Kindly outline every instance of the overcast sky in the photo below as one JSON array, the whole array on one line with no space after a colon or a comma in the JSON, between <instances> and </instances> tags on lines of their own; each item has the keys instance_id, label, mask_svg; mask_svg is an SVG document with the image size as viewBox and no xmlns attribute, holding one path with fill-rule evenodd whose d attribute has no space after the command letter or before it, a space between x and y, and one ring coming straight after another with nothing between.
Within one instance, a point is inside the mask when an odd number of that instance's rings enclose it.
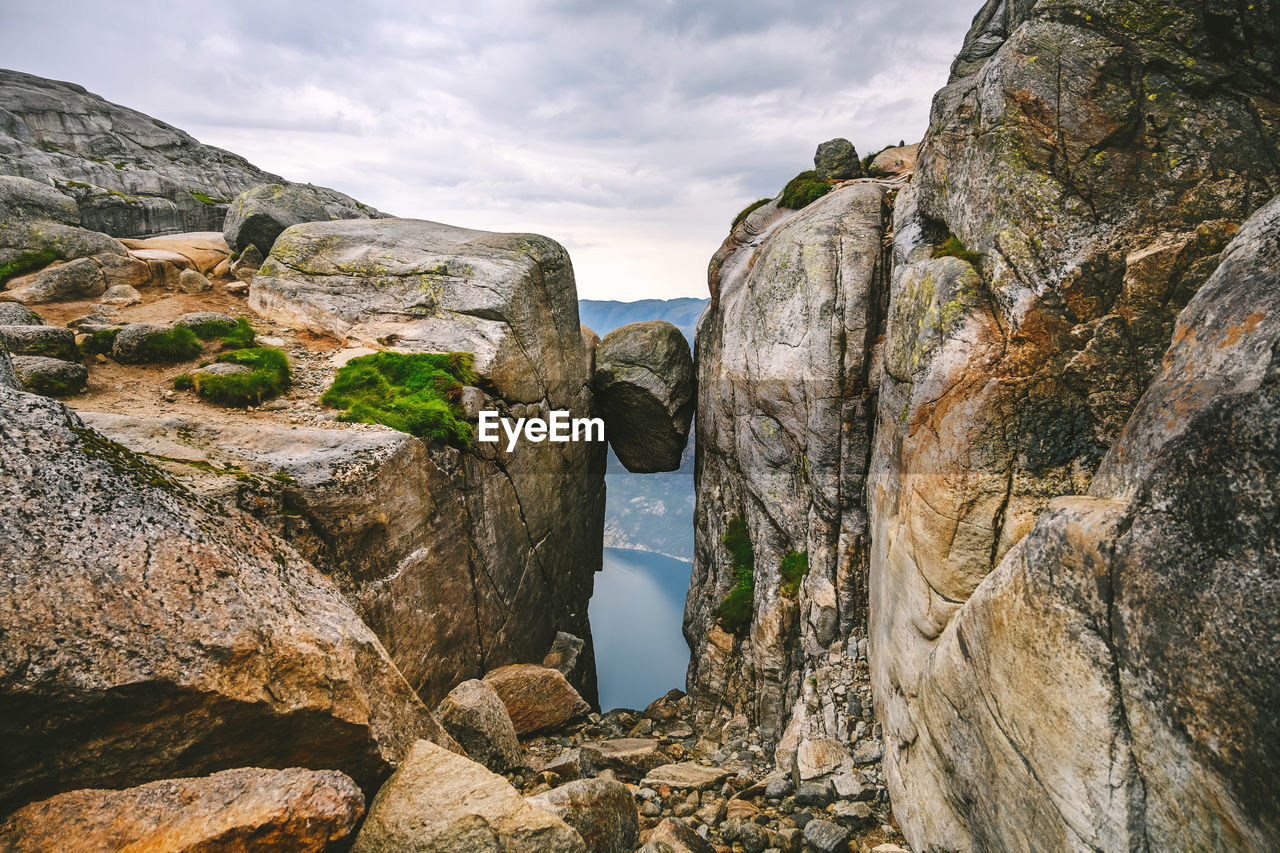
<instances>
[{"instance_id":1,"label":"overcast sky","mask_svg":"<svg viewBox=\"0 0 1280 853\"><path fill-rule=\"evenodd\" d=\"M5 36L4 67L75 82L107 98L167 121L289 179L331 186L390 213L491 230L540 232L569 248L583 298L628 299L706 295L706 264L739 209L756 198L775 195L792 175L811 166L816 143L839 135L850 139L863 155L897 140L917 141L926 127L930 97L940 86L980 0L858 0L647 2L448 0L323 3L303 0L123 3L4 0L0 21Z\"/></svg>"}]
</instances>

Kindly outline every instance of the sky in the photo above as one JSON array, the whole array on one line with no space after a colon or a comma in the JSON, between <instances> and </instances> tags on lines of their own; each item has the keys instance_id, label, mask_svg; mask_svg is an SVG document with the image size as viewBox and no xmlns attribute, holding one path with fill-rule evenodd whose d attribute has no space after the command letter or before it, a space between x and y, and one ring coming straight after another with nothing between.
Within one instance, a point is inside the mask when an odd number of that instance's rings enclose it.
<instances>
[{"instance_id":1,"label":"sky","mask_svg":"<svg viewBox=\"0 0 1280 853\"><path fill-rule=\"evenodd\" d=\"M0 9L4 67L77 83L108 99L152 115L291 180L331 186L391 214L496 231L532 231L552 237L569 249L582 298L627 300L707 295L706 266L737 211L756 198L775 196L793 175L810 167L816 144L836 136L850 139L862 154L924 134L932 95L940 86L980 0L855 0L660 2L590 2L586 0L392 0L334 3L305 0L223 0L217 3L5 0Z\"/></svg>"}]
</instances>

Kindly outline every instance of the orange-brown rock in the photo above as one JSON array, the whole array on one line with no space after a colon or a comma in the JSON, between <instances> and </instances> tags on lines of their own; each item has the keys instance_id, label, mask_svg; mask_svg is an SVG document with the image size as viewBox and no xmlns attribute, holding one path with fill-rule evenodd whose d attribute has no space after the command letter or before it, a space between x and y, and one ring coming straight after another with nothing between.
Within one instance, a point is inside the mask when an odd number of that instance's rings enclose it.
<instances>
[{"instance_id":1,"label":"orange-brown rock","mask_svg":"<svg viewBox=\"0 0 1280 853\"><path fill-rule=\"evenodd\" d=\"M262 853L306 853L323 850L351 833L364 811L364 795L350 778L335 771L241 769L227 770L207 777L164 780L124 790L87 789L68 792L24 807L0 824L0 848L13 853L111 853L125 849L133 853L224 853L250 850Z\"/></svg>"},{"instance_id":2,"label":"orange-brown rock","mask_svg":"<svg viewBox=\"0 0 1280 853\"><path fill-rule=\"evenodd\" d=\"M517 732L523 734L549 729L587 713L590 707L559 671L530 664L516 664L499 668L487 674L484 679L497 693L506 707Z\"/></svg>"}]
</instances>

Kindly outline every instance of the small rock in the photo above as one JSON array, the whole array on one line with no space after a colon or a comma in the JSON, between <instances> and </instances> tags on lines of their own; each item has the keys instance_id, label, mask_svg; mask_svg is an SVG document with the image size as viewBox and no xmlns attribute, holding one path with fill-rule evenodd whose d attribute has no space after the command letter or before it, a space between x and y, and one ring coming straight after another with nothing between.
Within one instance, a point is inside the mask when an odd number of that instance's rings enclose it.
<instances>
[{"instance_id":1,"label":"small rock","mask_svg":"<svg viewBox=\"0 0 1280 853\"><path fill-rule=\"evenodd\" d=\"M658 824L650 833L648 840L649 844L659 843L667 845L675 853L714 853L714 848L681 820L673 818L667 818Z\"/></svg>"},{"instance_id":2,"label":"small rock","mask_svg":"<svg viewBox=\"0 0 1280 853\"><path fill-rule=\"evenodd\" d=\"M795 789L794 781L788 776L778 776L770 780L766 786L765 796L769 799L780 800L792 793Z\"/></svg>"},{"instance_id":3,"label":"small rock","mask_svg":"<svg viewBox=\"0 0 1280 853\"><path fill-rule=\"evenodd\" d=\"M576 780L526 800L531 803L555 815L578 831L592 853L631 853L639 843L639 825L637 808L627 786L619 782L596 779Z\"/></svg>"},{"instance_id":4,"label":"small rock","mask_svg":"<svg viewBox=\"0 0 1280 853\"><path fill-rule=\"evenodd\" d=\"M809 806L824 807L833 801L833 793L829 782L810 782L799 785L795 795L795 803L800 806Z\"/></svg>"},{"instance_id":5,"label":"small rock","mask_svg":"<svg viewBox=\"0 0 1280 853\"><path fill-rule=\"evenodd\" d=\"M861 163L854 145L846 139L836 138L820 144L817 148L814 157L814 166L819 178L825 180L846 180L860 177L862 173Z\"/></svg>"},{"instance_id":6,"label":"small rock","mask_svg":"<svg viewBox=\"0 0 1280 853\"><path fill-rule=\"evenodd\" d=\"M233 295L245 295L249 293L250 288L250 284L246 282L230 282L224 285L224 291Z\"/></svg>"},{"instance_id":7,"label":"small rock","mask_svg":"<svg viewBox=\"0 0 1280 853\"><path fill-rule=\"evenodd\" d=\"M816 819L808 822L803 831L804 841L818 853L844 853L851 834L850 831L830 821Z\"/></svg>"},{"instance_id":8,"label":"small rock","mask_svg":"<svg viewBox=\"0 0 1280 853\"><path fill-rule=\"evenodd\" d=\"M831 774L850 761L850 755L839 741L829 738L817 738L800 741L794 757L797 784Z\"/></svg>"},{"instance_id":9,"label":"small rock","mask_svg":"<svg viewBox=\"0 0 1280 853\"><path fill-rule=\"evenodd\" d=\"M852 758L855 763L860 765L873 763L880 760L883 756L883 749L881 741L872 739L862 741L855 747Z\"/></svg>"},{"instance_id":10,"label":"small rock","mask_svg":"<svg viewBox=\"0 0 1280 853\"><path fill-rule=\"evenodd\" d=\"M452 689L436 709L437 719L470 757L496 772L504 772L522 767L525 763L514 726L502 701L491 685L483 681L472 679L461 683Z\"/></svg>"},{"instance_id":11,"label":"small rock","mask_svg":"<svg viewBox=\"0 0 1280 853\"><path fill-rule=\"evenodd\" d=\"M835 817L858 822L866 821L871 818L872 814L870 807L866 802L849 802L841 801L834 805L831 812Z\"/></svg>"},{"instance_id":12,"label":"small rock","mask_svg":"<svg viewBox=\"0 0 1280 853\"><path fill-rule=\"evenodd\" d=\"M276 347L282 347L286 344L283 338L271 336L257 338L258 343L263 346Z\"/></svg>"},{"instance_id":13,"label":"small rock","mask_svg":"<svg viewBox=\"0 0 1280 853\"><path fill-rule=\"evenodd\" d=\"M129 285L114 285L106 290L101 299L102 303L123 306L140 304L142 300L141 294L133 287Z\"/></svg>"},{"instance_id":14,"label":"small rock","mask_svg":"<svg viewBox=\"0 0 1280 853\"><path fill-rule=\"evenodd\" d=\"M875 793L874 788L867 783L866 777L859 773L851 771L847 771L838 774L832 778L832 783L836 796L841 799L856 800L864 800L872 798Z\"/></svg>"},{"instance_id":15,"label":"small rock","mask_svg":"<svg viewBox=\"0 0 1280 853\"><path fill-rule=\"evenodd\" d=\"M192 269L184 269L179 275L179 289L188 294L198 294L209 290L212 286L208 279L199 271Z\"/></svg>"},{"instance_id":16,"label":"small rock","mask_svg":"<svg viewBox=\"0 0 1280 853\"><path fill-rule=\"evenodd\" d=\"M86 389L88 378L88 371L81 365L68 361L40 356L28 356L15 356L11 359L13 367L24 389L32 393L53 397L68 397Z\"/></svg>"},{"instance_id":17,"label":"small rock","mask_svg":"<svg viewBox=\"0 0 1280 853\"><path fill-rule=\"evenodd\" d=\"M691 762L684 762L660 766L648 772L643 781L644 785L654 787L665 785L671 788L703 790L713 788L734 774L730 771L719 767L707 766Z\"/></svg>"},{"instance_id":18,"label":"small rock","mask_svg":"<svg viewBox=\"0 0 1280 853\"><path fill-rule=\"evenodd\" d=\"M572 748L553 759L541 765L538 770L556 773L561 779L570 780L591 776L595 774L594 751L585 751L580 748Z\"/></svg>"},{"instance_id":19,"label":"small rock","mask_svg":"<svg viewBox=\"0 0 1280 853\"><path fill-rule=\"evenodd\" d=\"M648 772L665 764L669 758L660 750L657 740L645 738L621 738L584 744L584 748L590 748L599 756L598 760L601 765L613 769L627 778L641 778Z\"/></svg>"},{"instance_id":20,"label":"small rock","mask_svg":"<svg viewBox=\"0 0 1280 853\"><path fill-rule=\"evenodd\" d=\"M872 848L872 853L909 853L898 845L890 843L884 843Z\"/></svg>"},{"instance_id":21,"label":"small rock","mask_svg":"<svg viewBox=\"0 0 1280 853\"><path fill-rule=\"evenodd\" d=\"M263 264L264 258L256 246L250 245L242 251L240 255L229 267L230 274L240 281L247 283L251 281Z\"/></svg>"}]
</instances>

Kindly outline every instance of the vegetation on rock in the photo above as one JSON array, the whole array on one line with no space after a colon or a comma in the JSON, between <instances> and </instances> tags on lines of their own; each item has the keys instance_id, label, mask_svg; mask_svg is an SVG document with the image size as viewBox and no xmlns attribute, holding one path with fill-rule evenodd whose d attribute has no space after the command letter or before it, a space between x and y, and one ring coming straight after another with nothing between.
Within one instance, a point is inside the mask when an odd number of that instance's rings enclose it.
<instances>
[{"instance_id":1,"label":"vegetation on rock","mask_svg":"<svg viewBox=\"0 0 1280 853\"><path fill-rule=\"evenodd\" d=\"M734 587L717 608L716 615L722 627L733 633L742 633L750 625L754 600L754 551L745 522L740 515L730 520L727 530L722 539L728 550L736 582Z\"/></svg>"},{"instance_id":2,"label":"vegetation on rock","mask_svg":"<svg viewBox=\"0 0 1280 853\"><path fill-rule=\"evenodd\" d=\"M80 348L81 353L86 356L101 354L109 354L112 350L115 339L120 330L119 328L108 328L94 331L81 343Z\"/></svg>"},{"instance_id":3,"label":"vegetation on rock","mask_svg":"<svg viewBox=\"0 0 1280 853\"><path fill-rule=\"evenodd\" d=\"M210 320L189 326L196 336L202 340L220 339L223 350L234 350L250 348L254 345L256 334L246 317L240 316L230 323L224 320Z\"/></svg>"},{"instance_id":4,"label":"vegetation on rock","mask_svg":"<svg viewBox=\"0 0 1280 853\"><path fill-rule=\"evenodd\" d=\"M735 228L753 212L771 201L771 198L762 198L750 204L741 210L735 217L730 228Z\"/></svg>"},{"instance_id":5,"label":"vegetation on rock","mask_svg":"<svg viewBox=\"0 0 1280 853\"><path fill-rule=\"evenodd\" d=\"M0 266L0 284L12 278L40 269L57 260L61 260L61 255L54 249L48 248L24 253L7 263Z\"/></svg>"},{"instance_id":6,"label":"vegetation on rock","mask_svg":"<svg viewBox=\"0 0 1280 853\"><path fill-rule=\"evenodd\" d=\"M949 235L943 243L933 249L932 254L933 258L950 257L955 257L968 263L977 271L981 272L982 260L982 254L969 250L959 238L954 235Z\"/></svg>"},{"instance_id":7,"label":"vegetation on rock","mask_svg":"<svg viewBox=\"0 0 1280 853\"><path fill-rule=\"evenodd\" d=\"M320 399L324 405L346 410L339 420L381 424L426 440L447 442L456 446L466 446L472 441L472 430L460 406L462 386L476 380L473 355L469 353L407 353L381 352L353 359L339 370L332 386Z\"/></svg>"},{"instance_id":8,"label":"vegetation on rock","mask_svg":"<svg viewBox=\"0 0 1280 853\"><path fill-rule=\"evenodd\" d=\"M202 347L195 333L184 327L176 326L167 330L155 333L137 345L135 360L139 363L174 363L189 360L200 354Z\"/></svg>"},{"instance_id":9,"label":"vegetation on rock","mask_svg":"<svg viewBox=\"0 0 1280 853\"><path fill-rule=\"evenodd\" d=\"M800 173L787 184L782 193L779 203L780 207L796 210L801 209L825 195L833 188L831 184L819 178L816 171L810 170Z\"/></svg>"},{"instance_id":10,"label":"vegetation on rock","mask_svg":"<svg viewBox=\"0 0 1280 853\"><path fill-rule=\"evenodd\" d=\"M799 587L809 570L809 565L807 552L793 552L787 554L780 563L779 571L781 580L781 589L784 595L793 596L798 592Z\"/></svg>"},{"instance_id":11,"label":"vegetation on rock","mask_svg":"<svg viewBox=\"0 0 1280 853\"><path fill-rule=\"evenodd\" d=\"M291 383L291 371L287 356L281 349L270 347L260 347L224 352L218 356L217 362L238 365L250 368L250 372L233 374L212 374L198 371L176 377L173 384L177 390L193 390L202 398L225 406L241 406L258 405L283 393Z\"/></svg>"}]
</instances>

